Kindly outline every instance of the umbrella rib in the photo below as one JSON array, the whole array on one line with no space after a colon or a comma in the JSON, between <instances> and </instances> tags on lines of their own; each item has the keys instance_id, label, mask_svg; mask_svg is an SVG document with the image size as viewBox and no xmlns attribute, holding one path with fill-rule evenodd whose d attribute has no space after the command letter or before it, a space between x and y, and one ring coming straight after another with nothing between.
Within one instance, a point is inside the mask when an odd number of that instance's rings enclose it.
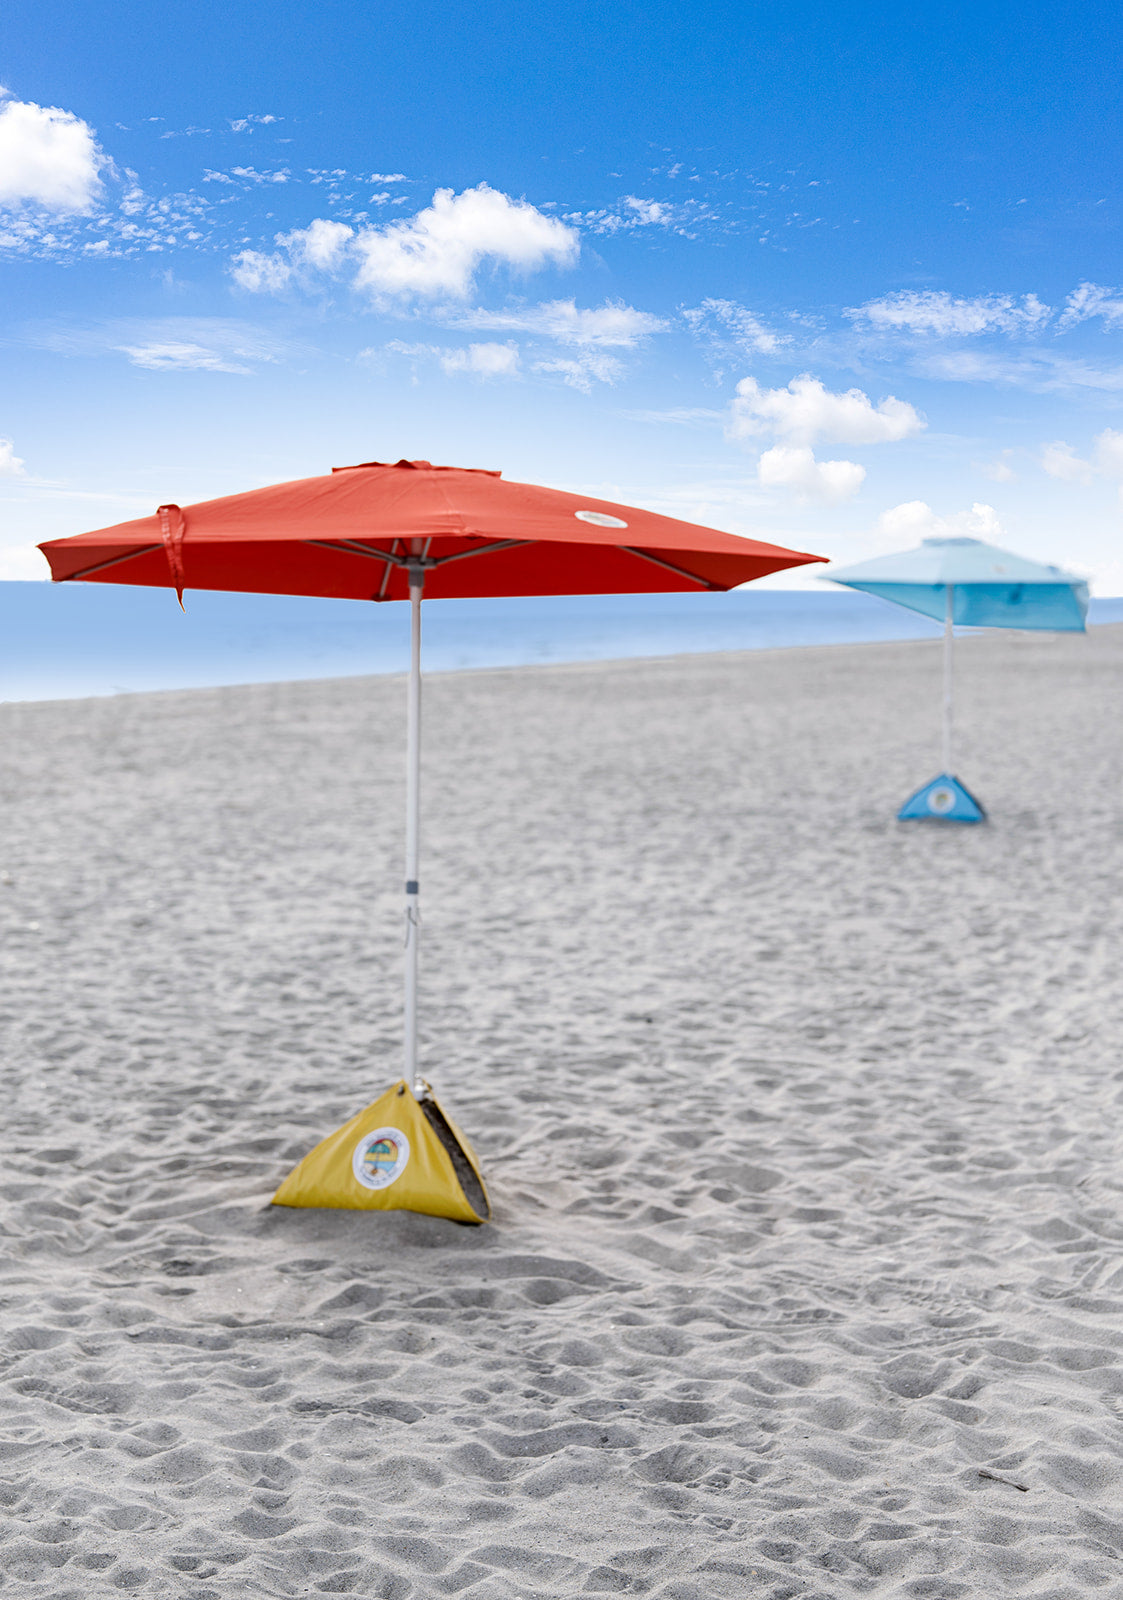
<instances>
[{"instance_id":1,"label":"umbrella rib","mask_svg":"<svg viewBox=\"0 0 1123 1600\"><path fill-rule=\"evenodd\" d=\"M77 581L108 568L149 553L162 549L163 545L153 545L133 550L67 575L59 581Z\"/></svg>"},{"instance_id":2,"label":"umbrella rib","mask_svg":"<svg viewBox=\"0 0 1123 1600\"><path fill-rule=\"evenodd\" d=\"M505 540L439 557L407 557L349 540L330 541L306 540L307 545L345 553L356 553L405 569L418 560L427 569L440 567L450 562L519 547L535 542L531 540ZM431 541L431 537L426 543L426 549Z\"/></svg>"},{"instance_id":3,"label":"umbrella rib","mask_svg":"<svg viewBox=\"0 0 1123 1600\"><path fill-rule=\"evenodd\" d=\"M336 541L306 540L305 543L311 546L347 553L358 553L371 559L402 567L408 566L408 558L374 547L366 546L355 541L345 540Z\"/></svg>"},{"instance_id":4,"label":"umbrella rib","mask_svg":"<svg viewBox=\"0 0 1123 1600\"><path fill-rule=\"evenodd\" d=\"M381 582L377 598L380 602L385 599L386 591L393 568L393 563L388 560L385 564ZM391 554L397 554L396 548L399 541L394 539Z\"/></svg>"},{"instance_id":5,"label":"umbrella rib","mask_svg":"<svg viewBox=\"0 0 1123 1600\"><path fill-rule=\"evenodd\" d=\"M320 548L356 553L399 567L408 567L412 559L349 540L332 541L306 540L307 544ZM526 546L537 541L531 540L504 540L434 558L426 556L420 559L426 568L439 568L451 562ZM624 552L644 560L697 584L707 590L723 593L725 587L635 547L619 546Z\"/></svg>"},{"instance_id":6,"label":"umbrella rib","mask_svg":"<svg viewBox=\"0 0 1123 1600\"><path fill-rule=\"evenodd\" d=\"M454 553L427 561L427 565L435 567L443 566L449 562L476 556L524 546L536 541L530 540L506 540L475 548Z\"/></svg>"},{"instance_id":7,"label":"umbrella rib","mask_svg":"<svg viewBox=\"0 0 1123 1600\"><path fill-rule=\"evenodd\" d=\"M718 592L724 592L724 586L716 584L698 575L637 548L622 546L618 547L627 553L652 563L679 576L684 577L708 590Z\"/></svg>"}]
</instances>

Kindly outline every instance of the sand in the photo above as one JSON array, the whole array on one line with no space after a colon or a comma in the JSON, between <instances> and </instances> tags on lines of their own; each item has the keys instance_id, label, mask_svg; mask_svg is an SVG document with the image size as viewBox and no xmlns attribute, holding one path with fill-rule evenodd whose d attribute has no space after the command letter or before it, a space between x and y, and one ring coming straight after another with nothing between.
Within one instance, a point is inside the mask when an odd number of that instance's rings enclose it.
<instances>
[{"instance_id":1,"label":"sand","mask_svg":"<svg viewBox=\"0 0 1123 1600\"><path fill-rule=\"evenodd\" d=\"M426 1071L476 1142L492 1186L496 1224L478 1231L424 1217L269 1209L269 1195L295 1159L398 1076L403 682L356 680L0 707L4 1250L0 1272L0 1591L6 1597L359 1595L387 1600L506 1600L631 1593L672 1600L1123 1596L1123 1214L1120 920L1123 627L1100 627L1086 638L976 637L961 645L961 774L992 811L985 828L896 824L895 807L936 770L939 652L926 642L439 676L426 689L423 991Z\"/></svg>"}]
</instances>

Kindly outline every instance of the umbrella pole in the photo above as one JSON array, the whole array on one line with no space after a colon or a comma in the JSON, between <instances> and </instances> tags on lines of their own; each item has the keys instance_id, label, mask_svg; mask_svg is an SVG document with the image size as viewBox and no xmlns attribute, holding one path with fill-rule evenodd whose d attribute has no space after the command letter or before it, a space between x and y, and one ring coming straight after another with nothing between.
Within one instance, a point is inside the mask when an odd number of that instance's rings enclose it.
<instances>
[{"instance_id":1,"label":"umbrella pole","mask_svg":"<svg viewBox=\"0 0 1123 1600\"><path fill-rule=\"evenodd\" d=\"M408 570L411 614L411 645L407 729L406 842L406 924L404 1014L404 1077L412 1089L418 1086L418 951L420 926L419 889L421 684L420 661L421 631L421 606L425 568L411 563Z\"/></svg>"},{"instance_id":2,"label":"umbrella pole","mask_svg":"<svg viewBox=\"0 0 1123 1600\"><path fill-rule=\"evenodd\" d=\"M953 688L954 586L947 584L944 641L943 678L943 726L942 735L943 749L942 769L945 774L952 775Z\"/></svg>"}]
</instances>

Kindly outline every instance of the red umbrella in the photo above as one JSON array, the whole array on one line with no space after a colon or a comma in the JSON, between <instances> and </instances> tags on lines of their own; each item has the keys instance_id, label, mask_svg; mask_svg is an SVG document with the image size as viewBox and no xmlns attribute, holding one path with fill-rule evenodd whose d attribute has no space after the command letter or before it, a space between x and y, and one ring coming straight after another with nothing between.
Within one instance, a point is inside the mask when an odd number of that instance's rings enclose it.
<instances>
[{"instance_id":1,"label":"red umbrella","mask_svg":"<svg viewBox=\"0 0 1123 1600\"><path fill-rule=\"evenodd\" d=\"M417 999L420 752L420 608L423 589L430 598L726 590L773 572L825 559L606 501L503 480L498 472L432 466L424 460L371 463L188 506L164 505L152 516L41 545L55 579L174 587L181 600L186 587L411 602L412 620L407 759L405 1061L407 1083L417 1082Z\"/></svg>"},{"instance_id":2,"label":"red umbrella","mask_svg":"<svg viewBox=\"0 0 1123 1600\"><path fill-rule=\"evenodd\" d=\"M498 472L432 466L424 461L336 468L330 476L293 481L189 506L163 505L155 515L42 545L55 579L198 588L379 600L409 599L412 569L423 575L428 598L729 589L768 573L824 559L604 501L502 480Z\"/></svg>"}]
</instances>

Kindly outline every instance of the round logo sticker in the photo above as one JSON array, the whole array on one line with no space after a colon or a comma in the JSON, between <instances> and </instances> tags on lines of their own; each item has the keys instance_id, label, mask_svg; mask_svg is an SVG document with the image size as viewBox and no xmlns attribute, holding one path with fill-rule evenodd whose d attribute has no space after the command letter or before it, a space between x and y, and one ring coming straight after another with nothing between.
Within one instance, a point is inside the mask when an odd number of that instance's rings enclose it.
<instances>
[{"instance_id":1,"label":"round logo sticker","mask_svg":"<svg viewBox=\"0 0 1123 1600\"><path fill-rule=\"evenodd\" d=\"M395 1182L407 1165L410 1154L409 1140L403 1132L393 1127L383 1127L364 1134L354 1149L352 1161L353 1172L357 1181L368 1189L381 1190Z\"/></svg>"},{"instance_id":2,"label":"round logo sticker","mask_svg":"<svg viewBox=\"0 0 1123 1600\"><path fill-rule=\"evenodd\" d=\"M627 529L627 522L611 515L597 511L581 509L576 511L574 515L578 520L601 527L623 529Z\"/></svg>"},{"instance_id":3,"label":"round logo sticker","mask_svg":"<svg viewBox=\"0 0 1123 1600\"><path fill-rule=\"evenodd\" d=\"M941 815L945 814L951 810L955 803L955 794L949 787L941 786L930 791L927 803L930 810Z\"/></svg>"}]
</instances>

